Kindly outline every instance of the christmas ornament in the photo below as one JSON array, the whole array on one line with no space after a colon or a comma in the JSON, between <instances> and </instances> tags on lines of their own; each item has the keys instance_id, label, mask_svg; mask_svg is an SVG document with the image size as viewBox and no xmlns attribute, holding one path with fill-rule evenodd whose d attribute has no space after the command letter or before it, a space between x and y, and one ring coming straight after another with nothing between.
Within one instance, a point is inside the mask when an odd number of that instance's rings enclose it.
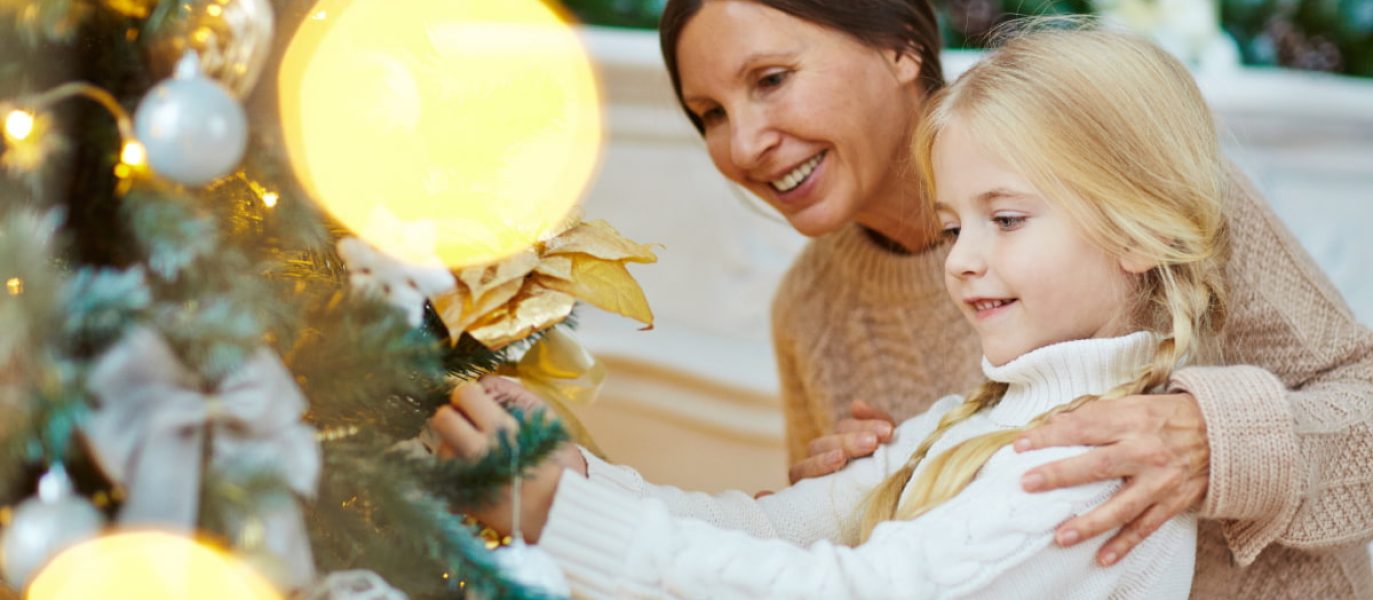
<instances>
[{"instance_id":1,"label":"christmas ornament","mask_svg":"<svg viewBox=\"0 0 1373 600\"><path fill-rule=\"evenodd\" d=\"M564 574L553 558L545 551L525 543L521 526L522 479L518 470L520 448L514 445L511 460L512 481L511 486L511 543L494 551L494 559L504 575L529 588L555 597L571 597L571 591Z\"/></svg>"},{"instance_id":2,"label":"christmas ornament","mask_svg":"<svg viewBox=\"0 0 1373 600\"><path fill-rule=\"evenodd\" d=\"M350 271L350 282L355 288L382 295L391 304L404 312L410 325L417 326L421 324L426 298L449 290L455 286L454 276L435 258L425 264L408 263L379 250L359 238L349 237L338 241L338 252Z\"/></svg>"},{"instance_id":3,"label":"christmas ornament","mask_svg":"<svg viewBox=\"0 0 1373 600\"><path fill-rule=\"evenodd\" d=\"M389 242L364 233L380 206L402 222L426 224L436 232L436 255L452 269L497 261L530 246L561 222L587 187L599 157L601 129L600 103L591 62L576 32L541 0L452 0L410 3L399 11L393 0L321 0L311 7L282 58L278 84L283 136L295 173L312 196L338 221L375 246L390 252Z\"/></svg>"},{"instance_id":4,"label":"christmas ornament","mask_svg":"<svg viewBox=\"0 0 1373 600\"><path fill-rule=\"evenodd\" d=\"M176 71L178 61L189 51L195 51L200 57L202 72L208 77L219 82L239 99L246 98L254 87L271 52L274 26L274 17L269 0L184 0L178 3L175 14L169 17L148 41L150 60L156 77L169 77Z\"/></svg>"},{"instance_id":5,"label":"christmas ornament","mask_svg":"<svg viewBox=\"0 0 1373 600\"><path fill-rule=\"evenodd\" d=\"M210 466L225 472L271 472L302 497L313 497L321 465L320 449L313 429L298 420L308 406L288 371L273 352L262 348L232 374L210 390L180 363L166 342L149 328L136 328L98 360L88 379L91 390L100 402L82 431L97 461L111 479L122 484L128 492L118 519L124 524L155 524L189 527L194 523L198 504L205 435L210 434ZM295 502L285 502L292 508L264 527L265 547L277 552L291 574L304 584L314 577L308 544Z\"/></svg>"},{"instance_id":6,"label":"christmas ornament","mask_svg":"<svg viewBox=\"0 0 1373 600\"><path fill-rule=\"evenodd\" d=\"M21 590L43 565L64 549L97 535L104 526L104 517L90 502L74 493L71 482L62 466L58 464L53 466L39 481L38 496L25 501L15 509L11 523L5 530L2 541L5 579Z\"/></svg>"},{"instance_id":7,"label":"christmas ornament","mask_svg":"<svg viewBox=\"0 0 1373 600\"><path fill-rule=\"evenodd\" d=\"M87 600L95 598L158 600L281 600L280 594L265 580L248 566L219 550L189 538L165 532L141 531L100 537L75 546L59 555L35 579L26 596L29 600Z\"/></svg>"},{"instance_id":8,"label":"christmas ornament","mask_svg":"<svg viewBox=\"0 0 1373 600\"><path fill-rule=\"evenodd\" d=\"M467 332L488 347L498 348L556 324L568 316L577 299L636 320L651 328L653 316L641 289L625 267L628 262L651 263L657 261L651 247L629 241L603 221L579 222L548 239L497 263L464 269L457 273L458 284L455 290L431 298L455 341L461 332Z\"/></svg>"},{"instance_id":9,"label":"christmas ornament","mask_svg":"<svg viewBox=\"0 0 1373 600\"><path fill-rule=\"evenodd\" d=\"M179 62L174 76L154 87L141 102L135 114L135 131L146 152L148 164L160 176L189 186L198 186L230 172L241 159L247 140L247 122L243 109L221 85L202 76L195 52L188 52Z\"/></svg>"},{"instance_id":10,"label":"christmas ornament","mask_svg":"<svg viewBox=\"0 0 1373 600\"><path fill-rule=\"evenodd\" d=\"M299 596L299 600L406 600L406 595L390 586L374 572L365 570L351 570L331 573Z\"/></svg>"}]
</instances>

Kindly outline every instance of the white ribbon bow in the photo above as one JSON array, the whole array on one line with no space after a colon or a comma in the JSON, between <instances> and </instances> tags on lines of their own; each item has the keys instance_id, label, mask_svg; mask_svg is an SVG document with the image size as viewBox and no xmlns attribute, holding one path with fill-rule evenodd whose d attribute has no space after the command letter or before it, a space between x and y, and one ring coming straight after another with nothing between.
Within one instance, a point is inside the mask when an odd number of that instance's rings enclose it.
<instances>
[{"instance_id":1,"label":"white ribbon bow","mask_svg":"<svg viewBox=\"0 0 1373 600\"><path fill-rule=\"evenodd\" d=\"M321 453L314 429L298 420L308 405L289 372L271 350L262 347L213 391L204 392L196 377L182 365L166 342L150 328L131 330L120 343L99 359L87 382L100 403L83 430L105 473L126 488L125 501L118 520L125 525L159 524L189 529L195 524L206 434L210 434L210 461L214 466L242 466L273 471L296 493L307 498L314 495L321 466ZM289 584L302 585L313 579L313 563L303 521L295 502L289 502L288 515L273 510L262 516L268 524L264 546L286 562Z\"/></svg>"}]
</instances>

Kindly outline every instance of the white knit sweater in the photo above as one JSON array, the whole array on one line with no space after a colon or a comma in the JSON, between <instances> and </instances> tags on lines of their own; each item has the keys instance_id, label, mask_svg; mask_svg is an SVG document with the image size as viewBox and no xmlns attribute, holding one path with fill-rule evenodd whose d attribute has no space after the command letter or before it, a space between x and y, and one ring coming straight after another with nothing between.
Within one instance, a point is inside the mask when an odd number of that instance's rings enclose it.
<instances>
[{"instance_id":1,"label":"white knit sweater","mask_svg":"<svg viewBox=\"0 0 1373 600\"><path fill-rule=\"evenodd\" d=\"M564 567L577 597L600 598L1186 598L1190 587L1195 556L1196 522L1190 514L1169 521L1116 566L1105 569L1094 564L1095 552L1110 533L1065 550L1052 543L1055 526L1104 502L1121 486L1118 480L1033 495L1021 491L1019 480L1028 468L1086 452L1086 448L1056 448L1019 454L1008 448L997 452L963 493L914 520L882 523L867 542L856 546L860 509L866 494L903 464L944 414L963 400L955 395L936 402L930 410L899 425L890 444L830 476L807 480L756 501L740 491L709 495L646 484L634 471L591 459L588 479L568 471L562 476L540 544ZM1120 338L1066 342L1035 350L999 368L983 362L987 377L1010 384L1002 403L951 428L930 450L931 457L976 434L1024 425L1037 415L1086 393L1101 393L1131 379L1152 354L1157 339L1149 333L1138 333Z\"/></svg>"}]
</instances>

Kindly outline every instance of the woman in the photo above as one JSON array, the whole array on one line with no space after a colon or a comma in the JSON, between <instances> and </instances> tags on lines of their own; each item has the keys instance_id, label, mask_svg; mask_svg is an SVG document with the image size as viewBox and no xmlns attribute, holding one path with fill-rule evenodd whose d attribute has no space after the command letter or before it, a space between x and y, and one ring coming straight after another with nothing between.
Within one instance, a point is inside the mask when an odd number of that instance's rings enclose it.
<instances>
[{"instance_id":1,"label":"woman","mask_svg":"<svg viewBox=\"0 0 1373 600\"><path fill-rule=\"evenodd\" d=\"M816 455L793 470L794 475L816 475L874 449L880 422L839 421L850 401L863 400L904 420L946 393L966 391L976 378L977 341L940 290L940 267L945 254L919 201L918 183L906 167L909 134L926 94L942 85L935 18L926 0L669 0L661 25L662 47L676 92L721 173L767 201L801 233L816 237L789 272L774 302L774 339L783 386L790 452L794 461L814 449ZM1373 333L1357 324L1342 300L1241 174L1234 169L1227 213L1235 244L1226 279L1233 303L1222 347L1227 367L1191 367L1174 375L1171 394L1104 401L1057 420L1017 443L1018 449L1081 444L1102 446L1086 456L1029 471L1023 483L1031 491L1124 476L1130 483L1105 506L1063 524L1058 541L1066 546L1123 525L1097 556L1104 564L1116 561L1169 517L1198 506L1202 519L1194 594L1203 597L1368 597L1373 591L1366 545L1373 533Z\"/></svg>"}]
</instances>

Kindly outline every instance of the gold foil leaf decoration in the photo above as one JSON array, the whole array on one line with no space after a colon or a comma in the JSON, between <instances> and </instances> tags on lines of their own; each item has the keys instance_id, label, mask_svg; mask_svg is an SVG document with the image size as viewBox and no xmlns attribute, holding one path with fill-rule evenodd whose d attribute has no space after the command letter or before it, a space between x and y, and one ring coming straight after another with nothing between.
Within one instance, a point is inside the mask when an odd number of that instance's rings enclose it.
<instances>
[{"instance_id":1,"label":"gold foil leaf decoration","mask_svg":"<svg viewBox=\"0 0 1373 600\"><path fill-rule=\"evenodd\" d=\"M552 326L566 318L578 300L636 320L651 328L653 317L647 300L637 282L625 267L627 262L648 263L657 261L651 246L626 239L606 222L574 222L558 235L513 256L492 264L464 269L455 274L458 284L453 291L432 298L434 306L452 335L454 342L464 331L488 347L498 348Z\"/></svg>"},{"instance_id":2,"label":"gold foil leaf decoration","mask_svg":"<svg viewBox=\"0 0 1373 600\"><path fill-rule=\"evenodd\" d=\"M569 294L598 307L633 319L651 327L653 319L652 312L642 291L637 282L621 262L601 260L587 255L573 255L573 275L570 281L551 278L541 278L540 283L549 288Z\"/></svg>"},{"instance_id":3,"label":"gold foil leaf decoration","mask_svg":"<svg viewBox=\"0 0 1373 600\"><path fill-rule=\"evenodd\" d=\"M582 222L562 235L549 240L545 245L544 255L583 253L603 260L648 263L656 262L656 257L650 245L636 243L623 237L605 221Z\"/></svg>"}]
</instances>

